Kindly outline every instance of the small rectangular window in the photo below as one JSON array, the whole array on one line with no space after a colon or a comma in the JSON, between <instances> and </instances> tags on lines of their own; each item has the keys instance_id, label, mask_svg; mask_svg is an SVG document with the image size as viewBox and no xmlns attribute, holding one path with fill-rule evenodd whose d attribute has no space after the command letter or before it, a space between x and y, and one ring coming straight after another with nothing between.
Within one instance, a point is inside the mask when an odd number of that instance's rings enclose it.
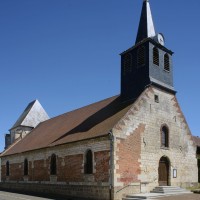
<instances>
[{"instance_id":1,"label":"small rectangular window","mask_svg":"<svg viewBox=\"0 0 200 200\"><path fill-rule=\"evenodd\" d=\"M159 96L158 95L154 95L154 99L156 103L159 103Z\"/></svg>"}]
</instances>

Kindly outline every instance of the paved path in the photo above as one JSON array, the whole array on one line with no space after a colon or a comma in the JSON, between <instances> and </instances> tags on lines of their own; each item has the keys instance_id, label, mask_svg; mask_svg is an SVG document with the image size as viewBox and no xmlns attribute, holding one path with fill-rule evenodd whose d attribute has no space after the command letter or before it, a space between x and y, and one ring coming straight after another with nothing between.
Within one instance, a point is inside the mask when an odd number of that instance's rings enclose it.
<instances>
[{"instance_id":1,"label":"paved path","mask_svg":"<svg viewBox=\"0 0 200 200\"><path fill-rule=\"evenodd\" d=\"M0 200L67 200L67 198L64 199L60 198L47 198L34 196L30 195L26 195L17 193L6 192L4 191L0 191Z\"/></svg>"},{"instance_id":2,"label":"paved path","mask_svg":"<svg viewBox=\"0 0 200 200\"><path fill-rule=\"evenodd\" d=\"M8 192L2 191L0 191L0 200L70 200L70 197L69 199L65 198L50 198L38 197L30 195L26 195L22 194ZM158 198L157 200L200 200L200 194L188 194L186 195L179 195L167 197Z\"/></svg>"},{"instance_id":3,"label":"paved path","mask_svg":"<svg viewBox=\"0 0 200 200\"><path fill-rule=\"evenodd\" d=\"M20 194L7 192L1 191L0 192L0 200L48 200L44 198L35 197L27 195Z\"/></svg>"},{"instance_id":4,"label":"paved path","mask_svg":"<svg viewBox=\"0 0 200 200\"><path fill-rule=\"evenodd\" d=\"M200 200L200 194L188 194L184 195L178 195L174 196L166 197L159 198L159 200Z\"/></svg>"}]
</instances>

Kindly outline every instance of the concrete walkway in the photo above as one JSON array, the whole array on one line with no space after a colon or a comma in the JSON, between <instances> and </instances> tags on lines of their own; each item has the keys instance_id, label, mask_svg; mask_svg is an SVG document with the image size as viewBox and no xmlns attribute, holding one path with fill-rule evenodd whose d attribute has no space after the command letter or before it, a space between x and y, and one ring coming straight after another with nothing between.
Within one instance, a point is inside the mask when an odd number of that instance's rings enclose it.
<instances>
[{"instance_id":1,"label":"concrete walkway","mask_svg":"<svg viewBox=\"0 0 200 200\"><path fill-rule=\"evenodd\" d=\"M186 194L184 195L179 195L164 197L159 198L156 200L200 200L200 194Z\"/></svg>"},{"instance_id":2,"label":"concrete walkway","mask_svg":"<svg viewBox=\"0 0 200 200\"><path fill-rule=\"evenodd\" d=\"M123 200L139 199L143 200L142 199L152 200L150 199L159 200L200 200L200 194L195 194L191 193L187 194L188 193L184 194L173 194L175 193L169 194L170 193L166 194L161 194L151 193L148 193L144 194L129 195L128 194L126 198L123 198Z\"/></svg>"}]
</instances>

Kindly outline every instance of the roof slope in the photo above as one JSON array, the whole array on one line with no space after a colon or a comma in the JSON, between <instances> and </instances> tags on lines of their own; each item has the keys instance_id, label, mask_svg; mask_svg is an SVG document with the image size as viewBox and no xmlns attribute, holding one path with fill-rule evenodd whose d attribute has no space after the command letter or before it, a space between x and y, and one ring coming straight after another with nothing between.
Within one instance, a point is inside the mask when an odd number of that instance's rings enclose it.
<instances>
[{"instance_id":1,"label":"roof slope","mask_svg":"<svg viewBox=\"0 0 200 200\"><path fill-rule=\"evenodd\" d=\"M19 126L24 126L33 127L33 128L37 126L39 123L44 121L48 119L49 119L49 117L48 115L41 105L38 100L34 100L33 102L29 103L27 107L25 109L21 115L12 127L11 129L13 129Z\"/></svg>"},{"instance_id":2,"label":"roof slope","mask_svg":"<svg viewBox=\"0 0 200 200\"><path fill-rule=\"evenodd\" d=\"M131 106L133 102L122 103L119 96L115 96L79 109L64 114L48 120L41 123L29 134L15 145L7 150L4 151L1 156L5 156L18 153L34 150L57 145L62 144L73 142L105 135L109 132L120 119L124 116Z\"/></svg>"}]
</instances>

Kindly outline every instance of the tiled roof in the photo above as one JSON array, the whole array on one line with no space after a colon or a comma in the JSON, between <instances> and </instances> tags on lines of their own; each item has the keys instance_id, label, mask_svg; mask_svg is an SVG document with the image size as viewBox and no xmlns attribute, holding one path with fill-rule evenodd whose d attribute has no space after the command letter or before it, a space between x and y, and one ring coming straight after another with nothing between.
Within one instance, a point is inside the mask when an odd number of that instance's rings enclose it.
<instances>
[{"instance_id":1,"label":"tiled roof","mask_svg":"<svg viewBox=\"0 0 200 200\"><path fill-rule=\"evenodd\" d=\"M77 141L93 138L106 135L114 126L126 113L130 108L133 102L122 103L119 96L115 96L79 109L64 114L48 120L41 123L30 133L20 141L11 148L3 152L1 156L5 156L18 153L44 148Z\"/></svg>"},{"instance_id":2,"label":"tiled roof","mask_svg":"<svg viewBox=\"0 0 200 200\"><path fill-rule=\"evenodd\" d=\"M197 136L193 136L193 139L196 145L196 146L200 147L200 138Z\"/></svg>"}]
</instances>

